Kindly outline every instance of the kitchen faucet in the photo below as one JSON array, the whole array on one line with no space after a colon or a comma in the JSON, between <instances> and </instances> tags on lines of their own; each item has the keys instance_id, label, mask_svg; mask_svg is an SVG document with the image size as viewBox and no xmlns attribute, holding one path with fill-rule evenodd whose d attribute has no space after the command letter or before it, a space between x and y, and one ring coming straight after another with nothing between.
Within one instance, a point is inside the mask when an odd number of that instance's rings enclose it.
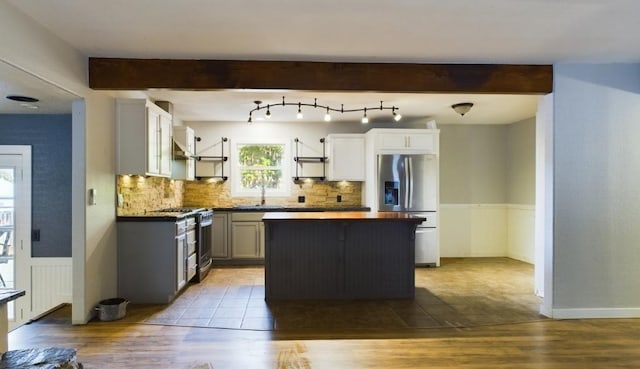
<instances>
[{"instance_id":1,"label":"kitchen faucet","mask_svg":"<svg viewBox=\"0 0 640 369\"><path fill-rule=\"evenodd\" d=\"M265 176L263 171L262 175L261 188L261 205L265 205L266 201L265 196Z\"/></svg>"}]
</instances>

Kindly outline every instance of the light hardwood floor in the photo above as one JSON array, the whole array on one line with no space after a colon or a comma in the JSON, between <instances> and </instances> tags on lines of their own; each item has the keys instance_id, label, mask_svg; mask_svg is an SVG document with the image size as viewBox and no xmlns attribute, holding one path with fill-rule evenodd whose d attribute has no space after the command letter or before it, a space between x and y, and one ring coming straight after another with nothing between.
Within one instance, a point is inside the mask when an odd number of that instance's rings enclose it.
<instances>
[{"instance_id":1,"label":"light hardwood floor","mask_svg":"<svg viewBox=\"0 0 640 369\"><path fill-rule=\"evenodd\" d=\"M537 299L524 291L533 277L529 266L506 259L461 259L447 261L441 268L421 271L415 281L433 296L417 305L438 323L451 312L440 315L442 308L427 310L435 302L457 312L457 321L426 327L403 324L383 327L372 325L347 324L343 326L306 323L299 327L277 327L277 323L269 329L234 329L179 325L177 321L169 324L147 323L148 319L170 307L148 306L131 306L124 320L112 322L95 322L82 326L69 325L69 307L63 308L40 320L11 332L9 336L9 349L51 346L71 347L78 349L78 359L87 368L267 368L288 369L311 368L462 368L474 369L503 368L640 368L640 319L555 321L528 314ZM223 269L208 284L220 285L223 279L228 285L254 283L252 268ZM205 289L203 284L190 287L188 291ZM309 319L317 319L315 314L302 314ZM390 315L398 315L401 321L409 321L391 310ZM340 309L329 309L333 314L340 315ZM278 314L271 318L277 322Z\"/></svg>"}]
</instances>

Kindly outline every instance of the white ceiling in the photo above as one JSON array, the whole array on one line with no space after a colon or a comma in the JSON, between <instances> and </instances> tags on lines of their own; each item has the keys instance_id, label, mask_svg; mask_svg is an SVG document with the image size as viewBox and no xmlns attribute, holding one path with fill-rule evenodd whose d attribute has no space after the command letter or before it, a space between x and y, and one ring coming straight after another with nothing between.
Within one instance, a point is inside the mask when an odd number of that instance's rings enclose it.
<instances>
[{"instance_id":1,"label":"white ceiling","mask_svg":"<svg viewBox=\"0 0 640 369\"><path fill-rule=\"evenodd\" d=\"M562 62L640 62L640 47L629 47L640 44L640 0L402 0L373 2L369 0L280 0L268 2L255 0L120 0L98 1L74 0L6 0L88 56L147 58L186 58L384 62L453 63L519 63L548 64ZM312 101L314 97L328 105L379 105L379 101L398 106L404 117L433 118L440 123L504 123L532 116L535 112L535 97L478 95L470 96L386 94L368 93L326 94L285 91L244 91L197 92L148 91L150 98L173 101L177 117L186 120L245 120L254 100L280 102L283 95L290 101ZM448 106L459 101L472 101L477 105L463 118L455 115Z\"/></svg>"},{"instance_id":2,"label":"white ceiling","mask_svg":"<svg viewBox=\"0 0 640 369\"><path fill-rule=\"evenodd\" d=\"M195 91L164 91L150 91L146 93L156 100L171 101L174 105L174 115L185 121L208 121L247 122L250 110L256 107L255 100L262 101L261 107L267 104L277 104L270 109L272 121L285 121L296 120L297 106L279 106L284 95L286 103L313 103L316 97L318 104L338 109L344 104L344 109L358 109L367 107L367 116L372 121L391 121L391 111L368 108L379 107L382 100L385 107L397 106L403 122L435 120L438 124L447 123L508 124L532 117L535 113L537 105L537 97L528 95L487 95L442 94L354 93L244 90L199 92ZM323 122L325 110L302 107L305 121ZM362 118L363 112L346 113L342 114L331 112L332 121L357 122ZM474 107L463 117L451 110L451 104L468 101L474 102ZM253 122L261 120L267 109L262 109L252 115Z\"/></svg>"},{"instance_id":3,"label":"white ceiling","mask_svg":"<svg viewBox=\"0 0 640 369\"><path fill-rule=\"evenodd\" d=\"M71 102L77 97L72 94L46 82L19 69L13 66L0 61L0 104L0 113L5 114L69 114L71 111ZM15 95L35 97L39 99L39 102L31 103L23 103L10 100L3 98L9 95Z\"/></svg>"}]
</instances>

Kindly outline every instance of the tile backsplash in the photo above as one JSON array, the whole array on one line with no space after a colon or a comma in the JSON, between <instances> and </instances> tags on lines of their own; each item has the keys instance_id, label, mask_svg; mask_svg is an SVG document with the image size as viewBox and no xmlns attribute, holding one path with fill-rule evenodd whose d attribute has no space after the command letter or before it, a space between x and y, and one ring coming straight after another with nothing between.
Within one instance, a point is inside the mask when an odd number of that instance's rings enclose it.
<instances>
[{"instance_id":1,"label":"tile backsplash","mask_svg":"<svg viewBox=\"0 0 640 369\"><path fill-rule=\"evenodd\" d=\"M286 197L266 197L266 205L279 205L295 207L322 207L361 206L361 182L332 182L305 181L292 185L291 195ZM255 205L260 203L260 197L231 197L230 181L218 182L199 181L197 182L190 181L185 183L184 206L227 207L238 205ZM298 196L305 196L305 203L298 203ZM341 202L336 201L339 194L341 198Z\"/></svg>"},{"instance_id":2,"label":"tile backsplash","mask_svg":"<svg viewBox=\"0 0 640 369\"><path fill-rule=\"evenodd\" d=\"M117 194L122 195L123 202L122 207L117 207L117 215L126 215L165 208L185 206L190 207L229 207L237 205L254 205L260 202L260 197L231 197L230 181L191 181L173 180L161 177L127 176L117 176ZM293 185L291 195L286 197L268 197L265 202L269 205L279 205L295 207L346 207L361 206L362 183L358 182L332 182L304 181ZM306 202L298 203L299 196L304 196ZM341 198L341 202L336 201L339 194Z\"/></svg>"},{"instance_id":3,"label":"tile backsplash","mask_svg":"<svg viewBox=\"0 0 640 369\"><path fill-rule=\"evenodd\" d=\"M179 180L173 180L161 177L145 176L134 175L136 176L118 175L116 181L116 193L122 195L123 200L122 207L117 207L117 215L125 215L166 208L182 206L182 201L184 194L184 182Z\"/></svg>"}]
</instances>

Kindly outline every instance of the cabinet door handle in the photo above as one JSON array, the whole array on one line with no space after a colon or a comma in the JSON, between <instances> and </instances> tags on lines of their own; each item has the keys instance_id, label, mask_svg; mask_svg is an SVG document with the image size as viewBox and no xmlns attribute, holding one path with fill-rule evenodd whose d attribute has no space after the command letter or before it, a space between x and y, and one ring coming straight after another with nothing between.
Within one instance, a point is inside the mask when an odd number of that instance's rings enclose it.
<instances>
[{"instance_id":1,"label":"cabinet door handle","mask_svg":"<svg viewBox=\"0 0 640 369\"><path fill-rule=\"evenodd\" d=\"M161 138L161 126L160 122L156 122L157 127L156 131L157 141L156 154L157 158L156 163L156 169L159 174L160 172L160 164L162 148L161 145L162 145Z\"/></svg>"}]
</instances>

